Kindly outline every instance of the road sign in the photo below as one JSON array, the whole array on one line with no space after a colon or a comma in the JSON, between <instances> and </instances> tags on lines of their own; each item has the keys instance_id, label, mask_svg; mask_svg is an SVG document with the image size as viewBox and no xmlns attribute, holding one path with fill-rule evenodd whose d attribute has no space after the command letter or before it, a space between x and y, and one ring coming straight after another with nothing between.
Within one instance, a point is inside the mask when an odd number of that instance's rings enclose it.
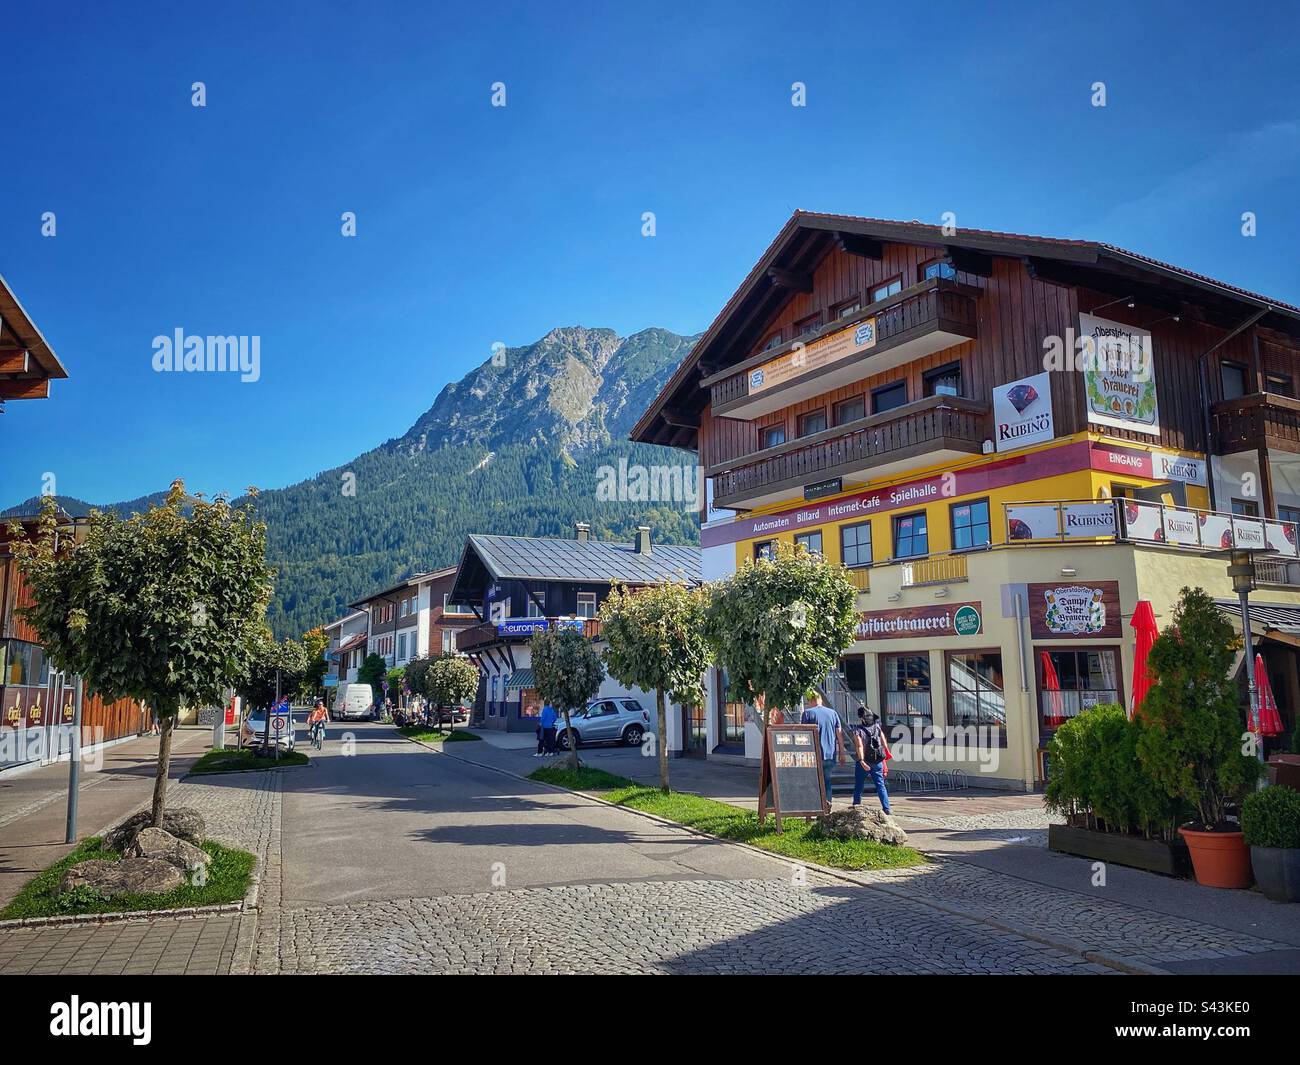
<instances>
[{"instance_id":1,"label":"road sign","mask_svg":"<svg viewBox=\"0 0 1300 1065\"><path fill-rule=\"evenodd\" d=\"M286 731L288 726L288 721L286 717L282 715L274 715L271 720L271 727L273 732L279 735Z\"/></svg>"}]
</instances>

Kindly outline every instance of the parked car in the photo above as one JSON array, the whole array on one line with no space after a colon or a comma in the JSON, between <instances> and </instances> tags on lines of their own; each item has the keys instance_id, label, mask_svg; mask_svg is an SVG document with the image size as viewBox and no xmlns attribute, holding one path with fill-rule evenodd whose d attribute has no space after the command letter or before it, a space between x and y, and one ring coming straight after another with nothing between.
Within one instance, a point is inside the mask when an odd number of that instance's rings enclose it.
<instances>
[{"instance_id":1,"label":"parked car","mask_svg":"<svg viewBox=\"0 0 1300 1065\"><path fill-rule=\"evenodd\" d=\"M630 746L639 745L648 729L650 716L636 699L628 697L613 697L591 701L584 709L571 713L569 730L565 729L562 714L558 723L557 741L561 749L569 750L571 730L578 746L603 742L621 743Z\"/></svg>"},{"instance_id":2,"label":"parked car","mask_svg":"<svg viewBox=\"0 0 1300 1065\"><path fill-rule=\"evenodd\" d=\"M264 745L267 735L267 709L254 709L243 716L240 729L240 747L255 747ZM288 719L287 728L279 735L272 731L269 737L271 743L277 745L284 750L293 750L295 745L293 715L291 710L287 715Z\"/></svg>"},{"instance_id":3,"label":"parked car","mask_svg":"<svg viewBox=\"0 0 1300 1065\"><path fill-rule=\"evenodd\" d=\"M372 688L370 684L353 682L341 685L330 714L331 720L362 719L377 720L379 715L376 711Z\"/></svg>"}]
</instances>

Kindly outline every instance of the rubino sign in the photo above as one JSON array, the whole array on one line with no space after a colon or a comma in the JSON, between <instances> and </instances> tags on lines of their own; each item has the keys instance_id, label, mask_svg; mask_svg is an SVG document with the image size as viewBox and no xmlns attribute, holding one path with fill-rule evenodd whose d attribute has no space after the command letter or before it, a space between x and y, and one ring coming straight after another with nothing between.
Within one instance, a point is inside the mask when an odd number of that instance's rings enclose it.
<instances>
[{"instance_id":1,"label":"rubino sign","mask_svg":"<svg viewBox=\"0 0 1300 1065\"><path fill-rule=\"evenodd\" d=\"M775 358L748 372L748 394L752 396L807 373L874 347L876 343L875 318L869 318Z\"/></svg>"},{"instance_id":2,"label":"rubino sign","mask_svg":"<svg viewBox=\"0 0 1300 1065\"><path fill-rule=\"evenodd\" d=\"M1058 539L1083 539L1114 536L1118 533L1115 506L1111 501L1101 502L1042 503L1009 504L1006 508L1008 524L1008 539L1013 540Z\"/></svg>"},{"instance_id":3,"label":"rubino sign","mask_svg":"<svg viewBox=\"0 0 1300 1065\"><path fill-rule=\"evenodd\" d=\"M883 640L905 638L913 636L976 636L982 632L981 604L972 602L942 605L931 605L891 610L862 612L857 628L857 640Z\"/></svg>"},{"instance_id":4,"label":"rubino sign","mask_svg":"<svg viewBox=\"0 0 1300 1065\"><path fill-rule=\"evenodd\" d=\"M993 410L995 421L995 445L998 453L1054 439L1054 433L1049 374L1044 372L1018 381L996 386L993 390Z\"/></svg>"},{"instance_id":5,"label":"rubino sign","mask_svg":"<svg viewBox=\"0 0 1300 1065\"><path fill-rule=\"evenodd\" d=\"M1032 583L1028 586L1032 638L1119 638L1122 634L1118 581L1100 581L1083 584L1050 584Z\"/></svg>"}]
</instances>

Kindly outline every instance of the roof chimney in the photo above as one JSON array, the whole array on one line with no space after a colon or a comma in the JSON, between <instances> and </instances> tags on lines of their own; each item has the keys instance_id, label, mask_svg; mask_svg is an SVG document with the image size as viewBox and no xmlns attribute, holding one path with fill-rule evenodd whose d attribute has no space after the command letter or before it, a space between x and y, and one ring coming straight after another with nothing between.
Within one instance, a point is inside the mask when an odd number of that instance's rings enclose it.
<instances>
[{"instance_id":1,"label":"roof chimney","mask_svg":"<svg viewBox=\"0 0 1300 1065\"><path fill-rule=\"evenodd\" d=\"M575 522L575 540L582 542L590 541L590 527L589 523L583 522Z\"/></svg>"},{"instance_id":2,"label":"roof chimney","mask_svg":"<svg viewBox=\"0 0 1300 1065\"><path fill-rule=\"evenodd\" d=\"M652 553L652 548L650 534L650 526L637 526L635 546L636 553L644 555L648 555Z\"/></svg>"}]
</instances>

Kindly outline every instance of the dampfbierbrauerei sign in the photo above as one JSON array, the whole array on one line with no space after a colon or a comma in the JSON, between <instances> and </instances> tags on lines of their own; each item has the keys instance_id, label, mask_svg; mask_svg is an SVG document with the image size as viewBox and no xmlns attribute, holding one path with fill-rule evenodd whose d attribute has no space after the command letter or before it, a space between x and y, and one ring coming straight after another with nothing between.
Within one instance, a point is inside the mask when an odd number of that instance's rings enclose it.
<instances>
[{"instance_id":1,"label":"dampfbierbrauerei sign","mask_svg":"<svg viewBox=\"0 0 1300 1065\"><path fill-rule=\"evenodd\" d=\"M769 725L765 732L760 778L759 817L761 823L769 810L775 813L777 830L781 831L782 816L813 816L823 813L825 789L817 725Z\"/></svg>"},{"instance_id":2,"label":"dampfbierbrauerei sign","mask_svg":"<svg viewBox=\"0 0 1300 1065\"><path fill-rule=\"evenodd\" d=\"M1030 583L1028 589L1031 634L1034 639L1067 638L1117 638L1122 636L1118 581L1095 581L1082 583Z\"/></svg>"},{"instance_id":3,"label":"dampfbierbrauerei sign","mask_svg":"<svg viewBox=\"0 0 1300 1065\"><path fill-rule=\"evenodd\" d=\"M912 636L973 636L982 633L982 619L979 602L898 608L891 610L862 612L855 634L858 640L896 639Z\"/></svg>"}]
</instances>

